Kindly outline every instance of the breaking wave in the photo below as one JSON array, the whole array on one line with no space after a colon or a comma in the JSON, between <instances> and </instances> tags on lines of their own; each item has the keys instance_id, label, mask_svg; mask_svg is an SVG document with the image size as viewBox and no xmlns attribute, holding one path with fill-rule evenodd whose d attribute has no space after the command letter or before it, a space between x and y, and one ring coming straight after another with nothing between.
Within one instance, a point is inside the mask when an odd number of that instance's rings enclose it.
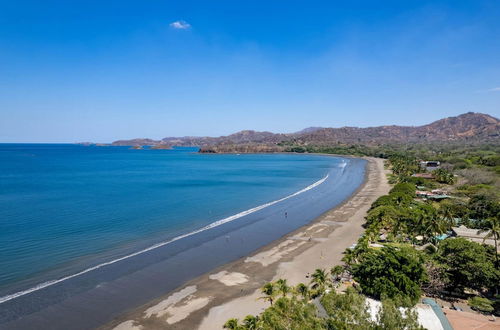
<instances>
[{"instance_id":1,"label":"breaking wave","mask_svg":"<svg viewBox=\"0 0 500 330\"><path fill-rule=\"evenodd\" d=\"M214 222L197 230L184 234L163 242L158 243L144 249L107 262L102 263L79 272L57 279L44 282L26 290L17 292L6 296L0 297L0 304L51 286L101 268L139 255L166 245L179 240L196 234L210 229L235 220L268 207L303 193L316 187L326 181L329 175L326 175L325 177L306 187L292 194L282 198L241 212ZM345 167L346 163L342 163L341 167Z\"/></svg>"}]
</instances>

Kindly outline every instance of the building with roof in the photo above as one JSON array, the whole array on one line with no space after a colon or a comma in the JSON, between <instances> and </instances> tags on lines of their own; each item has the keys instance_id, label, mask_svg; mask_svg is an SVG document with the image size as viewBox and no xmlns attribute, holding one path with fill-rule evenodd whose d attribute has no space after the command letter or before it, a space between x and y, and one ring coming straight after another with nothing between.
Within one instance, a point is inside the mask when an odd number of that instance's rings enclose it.
<instances>
[{"instance_id":1,"label":"building with roof","mask_svg":"<svg viewBox=\"0 0 500 330\"><path fill-rule=\"evenodd\" d=\"M420 164L421 168L426 170L428 171L432 171L437 169L440 168L440 162L438 161L421 161Z\"/></svg>"},{"instance_id":2,"label":"building with roof","mask_svg":"<svg viewBox=\"0 0 500 330\"><path fill-rule=\"evenodd\" d=\"M412 177L422 178L427 179L434 179L434 177L432 173L415 173L417 174L413 174Z\"/></svg>"},{"instance_id":3,"label":"building with roof","mask_svg":"<svg viewBox=\"0 0 500 330\"><path fill-rule=\"evenodd\" d=\"M427 191L417 190L416 192L416 196L422 198L428 199L439 200L451 198L451 196L444 194L442 190L440 190L437 192L434 191L434 190L431 192Z\"/></svg>"},{"instance_id":4,"label":"building with roof","mask_svg":"<svg viewBox=\"0 0 500 330\"><path fill-rule=\"evenodd\" d=\"M452 227L452 236L457 237L461 237L474 242L481 244L487 244L495 247L495 243L494 239L485 237L489 234L489 231L481 231L483 230L469 228L463 225L457 227ZM497 249L499 253L500 249Z\"/></svg>"}]
</instances>

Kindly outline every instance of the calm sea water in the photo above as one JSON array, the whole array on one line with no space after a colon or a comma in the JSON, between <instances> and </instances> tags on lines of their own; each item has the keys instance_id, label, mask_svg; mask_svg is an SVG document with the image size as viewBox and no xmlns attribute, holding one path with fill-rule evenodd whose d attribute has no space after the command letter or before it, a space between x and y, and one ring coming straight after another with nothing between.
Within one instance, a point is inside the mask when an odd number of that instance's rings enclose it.
<instances>
[{"instance_id":1,"label":"calm sea water","mask_svg":"<svg viewBox=\"0 0 500 330\"><path fill-rule=\"evenodd\" d=\"M322 179L335 168L340 172L342 159L309 155L218 155L198 154L194 148L179 148L172 150L132 150L126 147L90 147L75 145L0 144L0 297L46 281L68 275L186 233L196 230L216 221L292 194Z\"/></svg>"}]
</instances>

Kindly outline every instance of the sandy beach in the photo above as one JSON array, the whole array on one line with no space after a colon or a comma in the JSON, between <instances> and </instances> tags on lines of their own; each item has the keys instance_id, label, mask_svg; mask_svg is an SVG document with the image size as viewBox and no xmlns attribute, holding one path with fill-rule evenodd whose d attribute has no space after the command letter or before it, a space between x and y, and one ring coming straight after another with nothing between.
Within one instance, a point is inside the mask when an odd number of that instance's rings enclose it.
<instances>
[{"instance_id":1,"label":"sandy beach","mask_svg":"<svg viewBox=\"0 0 500 330\"><path fill-rule=\"evenodd\" d=\"M341 262L342 253L347 247L356 242L363 231L364 216L374 200L389 191L390 187L387 181L382 159L368 158L365 183L344 203L327 212L311 223L260 249L251 255L220 267L209 273L188 282L183 287L122 316L100 328L122 330L173 329L222 329L222 325L231 317L242 318L249 314L258 314L269 304L259 299L261 286L269 281L284 277L290 284L295 285L301 282L309 283L308 274L319 268L327 269Z\"/></svg>"}]
</instances>

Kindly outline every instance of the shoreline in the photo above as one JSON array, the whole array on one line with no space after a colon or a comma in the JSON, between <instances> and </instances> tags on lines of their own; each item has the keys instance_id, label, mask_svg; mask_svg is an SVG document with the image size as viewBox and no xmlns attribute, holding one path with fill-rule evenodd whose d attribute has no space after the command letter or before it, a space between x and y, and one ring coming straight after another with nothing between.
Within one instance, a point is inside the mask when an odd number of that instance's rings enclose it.
<instances>
[{"instance_id":1,"label":"shoreline","mask_svg":"<svg viewBox=\"0 0 500 330\"><path fill-rule=\"evenodd\" d=\"M364 230L361 226L364 222L364 216L374 200L389 190L382 159L365 157L366 162L364 182L351 195L338 205L324 213L309 223L258 249L249 255L218 267L209 272L190 280L180 287L159 298L121 315L98 329L135 330L142 330L163 328L180 329L221 329L224 322L233 317L242 319L249 314L258 314L269 305L263 301L258 299L260 295L260 289L266 282L280 278L286 278L291 285L310 282L306 274L317 268L329 268L339 263L345 248L356 242L358 237Z\"/></svg>"},{"instance_id":2,"label":"shoreline","mask_svg":"<svg viewBox=\"0 0 500 330\"><path fill-rule=\"evenodd\" d=\"M309 224L336 205L340 205L362 186L366 178L366 160L359 158L342 161L333 161L338 165L328 166L328 173L313 189L305 188L241 218L171 243L107 265L54 284L3 303L0 315L0 329L37 329L41 327L56 329L95 329L136 310L138 306L145 306L184 285L189 281L200 277L214 269L253 254L260 248L272 243ZM197 307L207 305L214 299L210 298L195 301ZM211 278L227 284L228 278L224 273ZM174 296L179 302L190 289ZM190 313L182 310L178 314L181 320ZM244 275L235 275L244 277L236 280L242 283L248 280ZM229 281L234 281L234 274L229 274ZM299 245L307 245L303 238Z\"/></svg>"}]
</instances>

